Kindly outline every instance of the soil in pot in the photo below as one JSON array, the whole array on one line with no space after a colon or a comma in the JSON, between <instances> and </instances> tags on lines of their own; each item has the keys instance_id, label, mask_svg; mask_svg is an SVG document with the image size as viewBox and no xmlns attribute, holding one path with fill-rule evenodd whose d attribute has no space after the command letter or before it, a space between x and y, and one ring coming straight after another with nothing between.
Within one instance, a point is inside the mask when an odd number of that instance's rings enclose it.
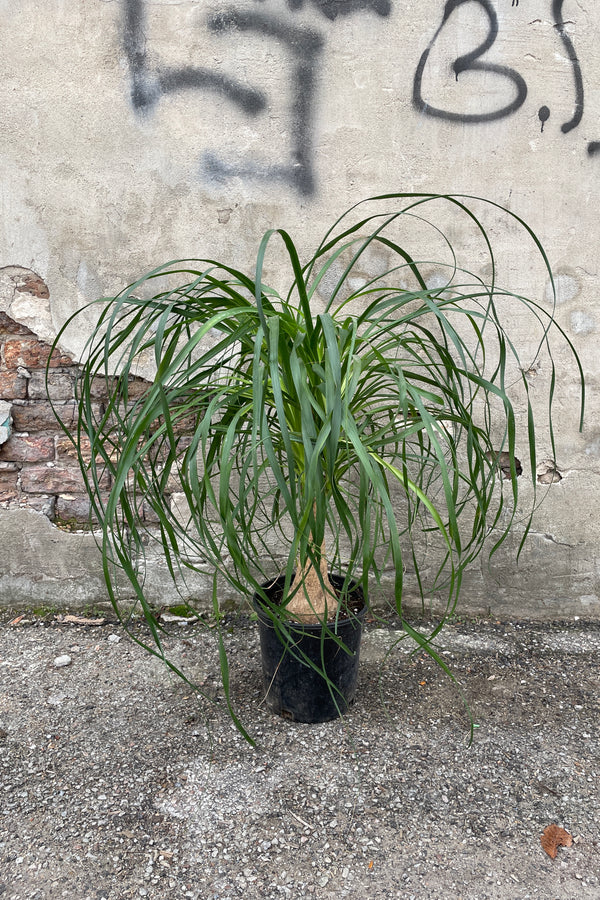
<instances>
[{"instance_id":1,"label":"soil in pot","mask_svg":"<svg viewBox=\"0 0 600 900\"><path fill-rule=\"evenodd\" d=\"M346 712L355 697L358 675L360 646L365 610L364 598L361 586L354 585L349 592L347 607L329 627L334 636L322 633L321 625L288 623L289 634L287 644L282 643L283 637L261 606L259 599L255 596L254 605L258 614L264 685L266 706L273 712L297 722L316 723L334 719ZM284 575L265 588L272 603L279 603L283 596ZM344 582L343 577L330 574L329 579L334 589L340 589Z\"/></svg>"}]
</instances>

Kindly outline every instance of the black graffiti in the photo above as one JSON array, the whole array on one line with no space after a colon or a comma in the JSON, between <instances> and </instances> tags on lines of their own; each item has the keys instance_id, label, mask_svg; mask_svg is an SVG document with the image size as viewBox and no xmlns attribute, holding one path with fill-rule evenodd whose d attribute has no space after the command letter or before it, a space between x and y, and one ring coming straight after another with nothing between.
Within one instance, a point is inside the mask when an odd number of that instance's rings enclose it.
<instances>
[{"instance_id":1,"label":"black graffiti","mask_svg":"<svg viewBox=\"0 0 600 900\"><path fill-rule=\"evenodd\" d=\"M461 123L478 123L495 121L511 114L522 106L527 96L527 86L521 75L512 68L488 62L481 62L480 58L492 47L498 34L498 17L490 0L446 0L442 21L431 41L419 60L413 82L413 103L418 110L427 115ZM456 58L452 66L456 80L462 72L473 71L490 73L510 82L515 90L515 96L509 103L497 109L482 113L459 113L431 106L422 96L422 84L423 76L430 54L440 35L453 14L459 7L471 2L477 3L488 18L488 33L484 41L472 51Z\"/></svg>"},{"instance_id":2,"label":"black graffiti","mask_svg":"<svg viewBox=\"0 0 600 900\"><path fill-rule=\"evenodd\" d=\"M413 104L423 114L465 124L471 124L495 121L510 115L522 106L527 96L527 85L522 76L514 69L480 61L481 57L492 47L498 35L498 18L490 0L446 0L441 23L418 63L413 82ZM488 18L488 33L483 43L472 51L456 58L452 66L456 79L464 71L483 71L510 80L516 90L515 99L498 109L485 113L460 113L434 107L427 103L422 94L423 75L432 49L455 10L469 2L477 3ZM578 127L584 114L584 91L582 69L573 43L567 31L563 13L564 0L550 0L554 24L570 63L573 76L575 98L573 116L561 125L561 131L565 134ZM550 108L542 104L538 112L542 133L550 115ZM600 141L591 141L587 148L590 157L600 152ZM519 0L512 0L511 7L519 7Z\"/></svg>"},{"instance_id":3,"label":"black graffiti","mask_svg":"<svg viewBox=\"0 0 600 900\"><path fill-rule=\"evenodd\" d=\"M320 58L324 47L324 38L317 30L253 9L242 11L232 8L207 16L206 25L209 31L226 36L245 31L254 32L278 43L284 49L286 72L285 82L286 110L290 120L290 144L283 162L259 162L252 160L227 160L207 151L203 157L203 174L212 180L222 181L233 176L249 177L256 180L283 181L305 196L315 191L315 176L313 166L314 123ZM220 94L248 115L255 116L267 110L269 98L263 91L205 66L172 67L150 64L147 48L146 0L123 0L123 41L130 72L132 105L139 115L148 114L165 95L188 90L208 91ZM392 0L286 0L291 11L301 10L306 1L325 18L332 21L366 9L386 18L390 13Z\"/></svg>"},{"instance_id":4,"label":"black graffiti","mask_svg":"<svg viewBox=\"0 0 600 900\"><path fill-rule=\"evenodd\" d=\"M282 44L291 57L290 80L289 85L292 144L290 162L282 165L241 164L241 172L239 163L221 162L214 155L204 156L212 176L229 176L237 166L239 174L250 175L255 178L286 180L302 194L308 195L313 193L315 187L312 163L313 126L316 85L317 61L322 51L324 41L319 33L308 28L293 26L273 16L254 11L239 11L234 8L209 16L208 26L211 31L221 33L236 31L255 31Z\"/></svg>"},{"instance_id":5,"label":"black graffiti","mask_svg":"<svg viewBox=\"0 0 600 900\"><path fill-rule=\"evenodd\" d=\"M331 21L335 20L339 16L346 16L358 11L365 9L370 9L382 17L386 17L390 14L391 8L391 4L390 0L309 0L307 1L325 17ZM298 10L303 8L304 4L304 0L287 0L288 7L292 10Z\"/></svg>"},{"instance_id":6,"label":"black graffiti","mask_svg":"<svg viewBox=\"0 0 600 900\"><path fill-rule=\"evenodd\" d=\"M280 154L274 148L272 158L261 161L245 157L234 159L206 151L201 158L201 174L210 180L223 182L232 177L284 182L302 195L309 196L315 192L314 149L315 122L325 41L320 31L295 21L293 13L309 5L320 15L331 22L362 10L386 18L392 9L391 0L285 0L289 13L270 14L258 7L239 10L233 7L208 15L204 24L207 30L229 42L242 32L254 33L278 45L282 58L282 79L278 97L282 96L287 123L288 142ZM445 0L441 21L416 67L413 82L413 105L425 115L463 124L490 123L511 115L524 104L528 91L525 80L514 68L489 62L485 57L498 39L499 23L493 0ZM122 0L123 44L128 63L132 106L139 116L150 114L162 98L180 92L193 91L218 93L246 116L264 116L270 105L270 96L257 86L203 65L170 66L155 60L148 48L149 42L145 0ZM459 112L433 106L423 97L423 79L432 51L457 10L469 3L474 4L484 17L488 29L484 40L472 50L455 58L452 67L457 83L463 72L483 73L494 80L503 82L512 95L498 107L484 112ZM571 64L574 86L574 111L570 119L560 126L565 135L580 124L584 111L584 94L582 69L563 17L564 0L550 0L555 29ZM537 110L542 133L550 117L550 107L543 105ZM600 155L600 141L591 141L587 147L588 156ZM250 81L259 82L260 71L250 74ZM519 0L512 0L512 7L519 7Z\"/></svg>"},{"instance_id":7,"label":"black graffiti","mask_svg":"<svg viewBox=\"0 0 600 900\"><path fill-rule=\"evenodd\" d=\"M562 41L572 66L575 85L575 108L574 113L571 119L561 125L561 132L566 133L575 128L580 124L583 115L584 107L584 97L583 82L580 64L572 42L565 29L565 25L562 15L563 0L553 0L552 9L555 25Z\"/></svg>"},{"instance_id":8,"label":"black graffiti","mask_svg":"<svg viewBox=\"0 0 600 900\"><path fill-rule=\"evenodd\" d=\"M134 108L139 112L151 110L158 102L162 95L188 89L198 89L214 91L223 95L250 115L255 115L266 107L266 99L263 93L252 88L248 88L238 82L208 68L188 66L177 68L164 67L151 69L147 59L145 28L145 0L124 0L124 47L129 66L131 78L131 97Z\"/></svg>"}]
</instances>

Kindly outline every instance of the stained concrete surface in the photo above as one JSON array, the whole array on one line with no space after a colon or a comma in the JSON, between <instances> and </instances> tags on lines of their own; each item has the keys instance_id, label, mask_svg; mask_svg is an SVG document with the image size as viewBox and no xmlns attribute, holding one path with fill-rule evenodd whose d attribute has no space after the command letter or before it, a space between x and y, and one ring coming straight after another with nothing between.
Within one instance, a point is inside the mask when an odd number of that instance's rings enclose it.
<instances>
[{"instance_id":1,"label":"stained concrete surface","mask_svg":"<svg viewBox=\"0 0 600 900\"><path fill-rule=\"evenodd\" d=\"M240 737L222 707L198 702L188 687L145 653L108 619L103 625L78 624L50 614L45 618L6 615L0 629L0 763L1 767L0 896L4 900L121 900L132 897L213 900L220 898L462 898L466 900L591 900L600 896L599 702L600 624L585 621L539 624L491 620L453 623L440 639L442 658L451 667L476 722L473 745L468 749L469 719L457 686L423 654L410 655L404 642L383 662L399 632L370 626L364 636L358 697L345 720L310 727L275 718L262 705L256 626L246 621L234 622L228 636L233 704L258 745L253 749ZM218 663L213 640L199 626L167 623L169 652L210 696L220 699ZM568 831L574 842L551 859L541 848L540 835L553 822Z\"/></svg>"}]
</instances>

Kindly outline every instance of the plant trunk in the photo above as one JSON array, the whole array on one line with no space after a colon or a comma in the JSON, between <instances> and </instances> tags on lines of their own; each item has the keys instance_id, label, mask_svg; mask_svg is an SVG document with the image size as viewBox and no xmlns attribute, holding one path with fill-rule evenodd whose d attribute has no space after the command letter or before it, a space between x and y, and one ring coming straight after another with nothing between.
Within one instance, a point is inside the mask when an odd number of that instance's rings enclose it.
<instances>
[{"instance_id":1,"label":"plant trunk","mask_svg":"<svg viewBox=\"0 0 600 900\"><path fill-rule=\"evenodd\" d=\"M296 575L291 586L292 595L287 605L287 609L292 619L303 624L313 624L324 623L334 618L337 611L338 600L329 585L325 552L325 544L321 546L320 561L320 571L316 570L309 556L302 568L298 562Z\"/></svg>"}]
</instances>

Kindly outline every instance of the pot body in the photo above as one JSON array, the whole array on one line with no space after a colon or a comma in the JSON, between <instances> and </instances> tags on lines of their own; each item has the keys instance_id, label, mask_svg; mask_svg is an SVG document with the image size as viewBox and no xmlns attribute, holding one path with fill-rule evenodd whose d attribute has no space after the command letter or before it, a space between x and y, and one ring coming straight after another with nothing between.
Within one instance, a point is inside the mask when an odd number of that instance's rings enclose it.
<instances>
[{"instance_id":1,"label":"pot body","mask_svg":"<svg viewBox=\"0 0 600 900\"><path fill-rule=\"evenodd\" d=\"M287 641L277 630L255 596L254 605L258 614L265 700L267 707L273 712L297 722L316 723L337 718L347 710L355 695L358 676L360 645L365 609L363 591L358 585L349 592L354 606L360 607L359 611L340 618L336 623L330 623L329 628L336 637L322 633L321 625L289 624ZM281 592L286 577L282 576L270 585L267 592L275 603ZM340 576L328 575L333 587L342 587L344 579Z\"/></svg>"}]
</instances>

